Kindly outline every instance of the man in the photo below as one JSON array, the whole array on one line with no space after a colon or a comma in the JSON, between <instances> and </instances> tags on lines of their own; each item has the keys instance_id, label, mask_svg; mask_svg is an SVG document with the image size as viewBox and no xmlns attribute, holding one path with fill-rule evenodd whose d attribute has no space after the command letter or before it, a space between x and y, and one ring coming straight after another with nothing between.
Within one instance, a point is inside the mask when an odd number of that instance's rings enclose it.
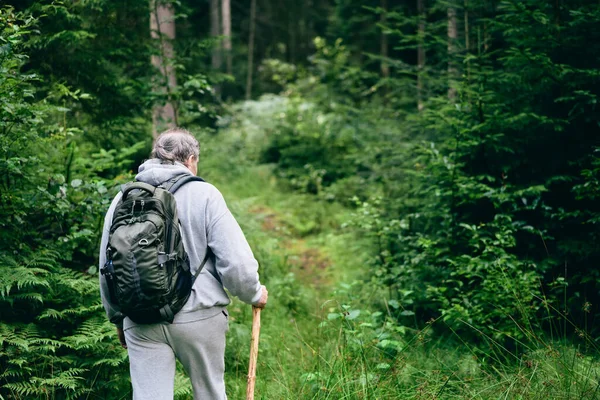
<instances>
[{"instance_id":1,"label":"man","mask_svg":"<svg viewBox=\"0 0 600 400\"><path fill-rule=\"evenodd\" d=\"M102 300L109 319L116 322L118 336L122 346L128 350L134 400L172 400L176 358L182 363L192 382L195 399L226 399L224 380L224 361L225 337L228 327L226 307L230 302L224 288L245 302L263 308L267 302L268 292L260 283L257 271L258 264L239 226L228 209L220 192L211 184L194 181L182 186L175 194L184 245L194 274L210 249L212 255L194 283L190 297L181 311L176 314L172 324L164 323L141 325L126 318L122 321L115 321L115 316L119 314L118 306L111 303L106 279L100 273L100 284ZM152 153L152 158L141 165L135 180L157 186L180 174L196 175L199 155L199 143L188 131L176 128L164 132L156 139ZM106 261L106 249L114 210L122 196L120 192L115 198L106 214L100 250L100 269Z\"/></svg>"}]
</instances>

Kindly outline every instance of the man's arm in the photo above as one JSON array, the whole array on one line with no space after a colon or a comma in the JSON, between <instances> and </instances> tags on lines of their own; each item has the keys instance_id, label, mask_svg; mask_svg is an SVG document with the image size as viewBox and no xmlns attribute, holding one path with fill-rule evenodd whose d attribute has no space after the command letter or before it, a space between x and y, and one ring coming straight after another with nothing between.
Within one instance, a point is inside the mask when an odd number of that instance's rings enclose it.
<instances>
[{"instance_id":1,"label":"man's arm","mask_svg":"<svg viewBox=\"0 0 600 400\"><path fill-rule=\"evenodd\" d=\"M208 245L214 254L216 261L216 271L220 276L224 286L232 294L247 303L262 307L266 304L268 296L266 288L260 284L258 273L258 264L239 225L227 207L222 195L216 188L212 187L211 197L207 207L207 235Z\"/></svg>"}]
</instances>

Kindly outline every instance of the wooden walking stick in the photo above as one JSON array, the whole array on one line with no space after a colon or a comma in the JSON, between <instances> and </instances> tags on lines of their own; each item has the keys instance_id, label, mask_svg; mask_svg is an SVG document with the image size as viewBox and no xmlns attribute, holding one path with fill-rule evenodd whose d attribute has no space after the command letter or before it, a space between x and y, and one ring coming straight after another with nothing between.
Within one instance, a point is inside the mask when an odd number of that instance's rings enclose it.
<instances>
[{"instance_id":1,"label":"wooden walking stick","mask_svg":"<svg viewBox=\"0 0 600 400\"><path fill-rule=\"evenodd\" d=\"M247 393L246 400L254 400L254 390L256 378L256 369L258 353L258 349L260 329L260 316L261 308L255 307L253 305L253 321L252 325L251 346L249 365L249 369L247 385Z\"/></svg>"}]
</instances>

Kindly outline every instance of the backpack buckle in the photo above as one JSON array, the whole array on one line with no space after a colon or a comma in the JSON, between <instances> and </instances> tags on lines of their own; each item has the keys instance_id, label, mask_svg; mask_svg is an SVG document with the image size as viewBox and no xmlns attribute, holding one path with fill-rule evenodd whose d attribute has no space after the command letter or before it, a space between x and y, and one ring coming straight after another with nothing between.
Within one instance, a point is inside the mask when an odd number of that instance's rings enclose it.
<instances>
[{"instance_id":1,"label":"backpack buckle","mask_svg":"<svg viewBox=\"0 0 600 400\"><path fill-rule=\"evenodd\" d=\"M164 253L159 253L158 258L158 263L162 265L163 264L169 261L171 261L176 260L177 256L177 253L172 253L168 254Z\"/></svg>"}]
</instances>

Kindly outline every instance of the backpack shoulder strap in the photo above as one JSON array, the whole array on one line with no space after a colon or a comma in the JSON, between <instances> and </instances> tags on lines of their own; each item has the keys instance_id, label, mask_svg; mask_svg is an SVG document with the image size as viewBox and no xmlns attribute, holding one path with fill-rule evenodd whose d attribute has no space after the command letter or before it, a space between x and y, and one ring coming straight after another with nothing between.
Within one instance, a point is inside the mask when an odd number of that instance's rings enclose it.
<instances>
[{"instance_id":1,"label":"backpack shoulder strap","mask_svg":"<svg viewBox=\"0 0 600 400\"><path fill-rule=\"evenodd\" d=\"M182 174L171 179L161 185L163 188L173 194L184 185L190 182L196 181L197 182L207 182L202 178L197 176L186 174ZM212 252L211 252L210 248L207 248L207 252L202 262L195 273L192 278L192 286L202 270L209 259ZM209 271L220 283L221 281L218 275L217 275L211 271Z\"/></svg>"},{"instance_id":2,"label":"backpack shoulder strap","mask_svg":"<svg viewBox=\"0 0 600 400\"><path fill-rule=\"evenodd\" d=\"M193 181L202 182L207 182L200 177L186 174L182 174L167 181L161 185L166 190L173 194L184 185L188 183Z\"/></svg>"}]
</instances>

